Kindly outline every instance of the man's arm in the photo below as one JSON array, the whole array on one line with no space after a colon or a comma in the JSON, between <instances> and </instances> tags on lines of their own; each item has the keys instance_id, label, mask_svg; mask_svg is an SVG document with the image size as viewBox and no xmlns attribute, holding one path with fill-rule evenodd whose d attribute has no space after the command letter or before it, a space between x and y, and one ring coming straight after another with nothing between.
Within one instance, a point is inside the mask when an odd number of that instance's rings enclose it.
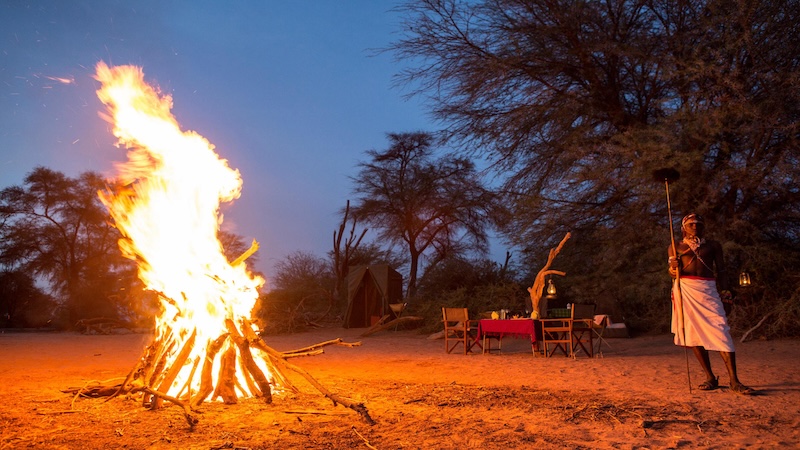
<instances>
[{"instance_id":1,"label":"man's arm","mask_svg":"<svg viewBox=\"0 0 800 450\"><path fill-rule=\"evenodd\" d=\"M672 278L676 278L679 265L679 261L675 256L673 247L669 245L668 250L668 255L669 257L668 262L669 266L668 269L669 273Z\"/></svg>"}]
</instances>

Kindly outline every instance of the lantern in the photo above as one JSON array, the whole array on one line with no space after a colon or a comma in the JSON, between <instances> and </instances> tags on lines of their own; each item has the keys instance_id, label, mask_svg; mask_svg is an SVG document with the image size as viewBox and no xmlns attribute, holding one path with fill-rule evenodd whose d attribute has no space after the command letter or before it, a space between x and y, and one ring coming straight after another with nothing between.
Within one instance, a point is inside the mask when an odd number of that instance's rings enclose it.
<instances>
[{"instance_id":1,"label":"lantern","mask_svg":"<svg viewBox=\"0 0 800 450\"><path fill-rule=\"evenodd\" d=\"M749 273L745 271L742 271L739 275L739 285L742 287L747 287L751 285L751 281Z\"/></svg>"},{"instance_id":2,"label":"lantern","mask_svg":"<svg viewBox=\"0 0 800 450\"><path fill-rule=\"evenodd\" d=\"M551 279L548 279L548 283L546 287L546 291L547 295L551 297L555 297L557 293L556 287L553 282L551 277Z\"/></svg>"}]
</instances>

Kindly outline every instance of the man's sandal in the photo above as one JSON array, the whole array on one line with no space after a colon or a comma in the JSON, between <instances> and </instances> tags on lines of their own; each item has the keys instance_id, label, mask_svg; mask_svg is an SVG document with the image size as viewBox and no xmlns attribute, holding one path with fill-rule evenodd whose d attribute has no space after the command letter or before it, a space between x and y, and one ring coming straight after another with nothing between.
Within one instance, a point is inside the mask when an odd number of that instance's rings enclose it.
<instances>
[{"instance_id":1,"label":"man's sandal","mask_svg":"<svg viewBox=\"0 0 800 450\"><path fill-rule=\"evenodd\" d=\"M742 384L738 384L730 387L730 391L737 394L742 395L751 395L755 394L755 390L749 387Z\"/></svg>"},{"instance_id":2,"label":"man's sandal","mask_svg":"<svg viewBox=\"0 0 800 450\"><path fill-rule=\"evenodd\" d=\"M698 389L704 391L708 391L717 389L719 387L718 378L718 377L715 378L707 380L698 386Z\"/></svg>"}]
</instances>

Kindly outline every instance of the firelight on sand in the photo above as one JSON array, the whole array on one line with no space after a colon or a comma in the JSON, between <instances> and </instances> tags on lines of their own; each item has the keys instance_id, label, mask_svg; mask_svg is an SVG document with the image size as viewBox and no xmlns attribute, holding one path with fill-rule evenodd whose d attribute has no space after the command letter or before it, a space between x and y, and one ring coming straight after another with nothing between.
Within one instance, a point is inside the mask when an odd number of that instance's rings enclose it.
<instances>
[{"instance_id":1,"label":"firelight on sand","mask_svg":"<svg viewBox=\"0 0 800 450\"><path fill-rule=\"evenodd\" d=\"M154 343L148 363L143 365L143 382L172 397L189 396L195 404L205 392L213 400L219 397L229 403L237 397L270 395L264 382L273 382L265 353L256 348L245 351L225 336L249 336L255 332L249 320L264 279L250 273L242 261L258 248L255 242L249 253L232 262L227 261L217 234L221 223L220 204L238 198L242 185L240 174L215 153L214 146L194 131L182 131L171 111L172 97L145 83L142 69L135 66L108 66L101 61L96 67L96 78L102 85L96 94L109 110L104 118L111 123L119 146L127 148L128 161L117 164L118 179L125 188L120 192L101 192L100 196L123 236L119 244L125 256L137 262L139 276L148 288L159 293L162 309L156 318ZM266 377L260 384L254 367L246 367L254 362ZM219 380L226 372L233 375L233 380ZM220 388L220 384L229 384L229 391Z\"/></svg>"}]
</instances>

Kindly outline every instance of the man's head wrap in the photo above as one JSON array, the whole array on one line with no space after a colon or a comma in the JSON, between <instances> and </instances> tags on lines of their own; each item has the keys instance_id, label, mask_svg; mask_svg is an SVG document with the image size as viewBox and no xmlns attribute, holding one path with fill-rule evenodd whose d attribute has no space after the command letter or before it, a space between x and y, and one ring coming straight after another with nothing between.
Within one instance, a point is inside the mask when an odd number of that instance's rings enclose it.
<instances>
[{"instance_id":1,"label":"man's head wrap","mask_svg":"<svg viewBox=\"0 0 800 450\"><path fill-rule=\"evenodd\" d=\"M693 213L686 215L682 220L682 227L686 225L691 223L695 223L704 224L704 221L703 217L698 214Z\"/></svg>"},{"instance_id":2,"label":"man's head wrap","mask_svg":"<svg viewBox=\"0 0 800 450\"><path fill-rule=\"evenodd\" d=\"M683 240L691 249L696 254L698 249L706 240L695 235L691 236L686 236L685 226L692 223L700 224L704 224L704 219L698 214L692 213L685 216L682 220L682 228L684 236Z\"/></svg>"}]
</instances>

